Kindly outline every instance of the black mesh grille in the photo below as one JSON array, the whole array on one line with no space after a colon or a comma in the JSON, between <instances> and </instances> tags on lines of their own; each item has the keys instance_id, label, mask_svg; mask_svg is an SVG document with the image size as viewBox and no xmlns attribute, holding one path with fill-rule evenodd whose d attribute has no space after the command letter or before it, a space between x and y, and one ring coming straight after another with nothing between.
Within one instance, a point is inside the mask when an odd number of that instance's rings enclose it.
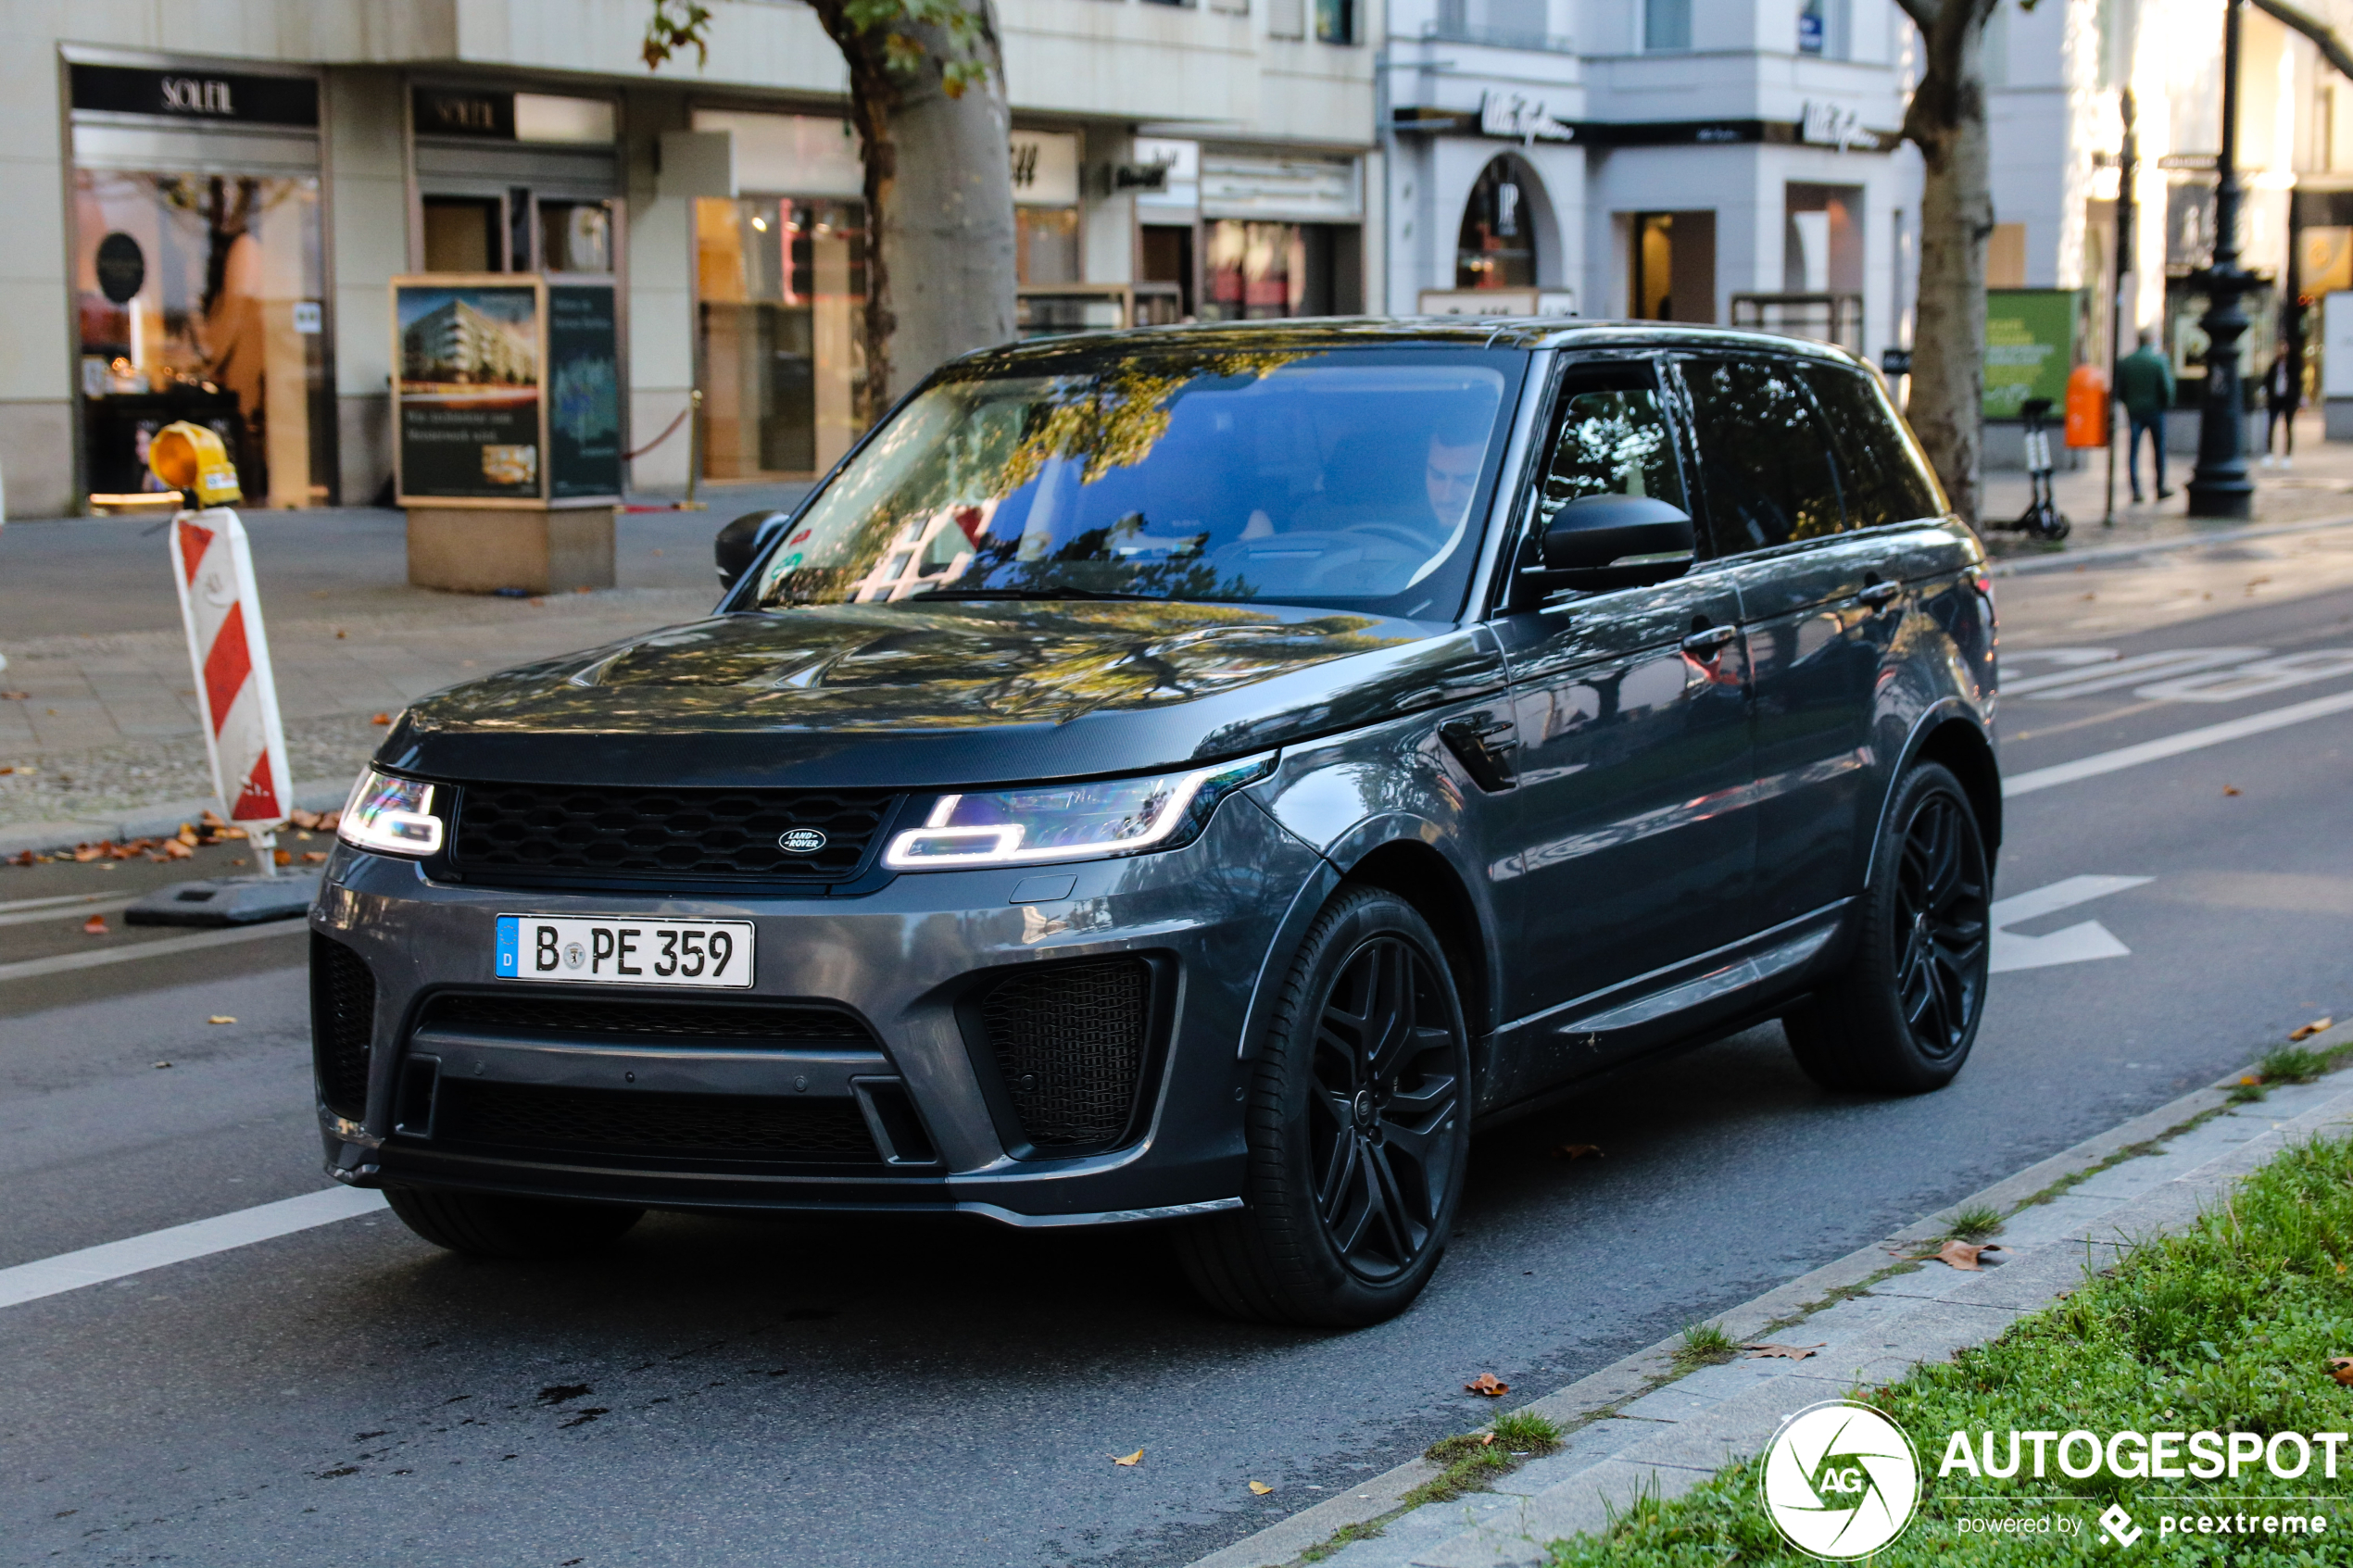
<instances>
[{"instance_id":1,"label":"black mesh grille","mask_svg":"<svg viewBox=\"0 0 2353 1568\"><path fill-rule=\"evenodd\" d=\"M376 985L365 961L345 946L313 933L311 949L312 1016L315 1069L321 1100L336 1115L357 1122L365 1117Z\"/></svg>"},{"instance_id":2,"label":"black mesh grille","mask_svg":"<svg viewBox=\"0 0 2353 1568\"><path fill-rule=\"evenodd\" d=\"M552 878L622 878L842 882L861 871L897 797L885 793L744 789L624 789L530 784L469 784L461 786L449 855L461 875L522 872ZM778 841L795 829L824 835L820 848L788 852Z\"/></svg>"},{"instance_id":3,"label":"black mesh grille","mask_svg":"<svg viewBox=\"0 0 2353 1568\"><path fill-rule=\"evenodd\" d=\"M817 1007L684 1002L609 997L527 995L517 992L501 995L462 994L438 997L427 1016L426 1026L581 1037L598 1035L672 1042L723 1041L734 1046L828 1044L873 1047L873 1036L855 1018Z\"/></svg>"},{"instance_id":4,"label":"black mesh grille","mask_svg":"<svg viewBox=\"0 0 2353 1568\"><path fill-rule=\"evenodd\" d=\"M783 1098L663 1094L533 1086L443 1078L434 1130L436 1145L571 1155L743 1161L880 1162L878 1152L856 1102L844 1098Z\"/></svg>"},{"instance_id":5,"label":"black mesh grille","mask_svg":"<svg viewBox=\"0 0 2353 1568\"><path fill-rule=\"evenodd\" d=\"M979 1019L1011 1103L1026 1136L1037 1148L1060 1152L1110 1146L1120 1140L1133 1121L1150 1036L1151 972L1144 960L1126 957L1052 964L1000 981L978 1003Z\"/></svg>"}]
</instances>

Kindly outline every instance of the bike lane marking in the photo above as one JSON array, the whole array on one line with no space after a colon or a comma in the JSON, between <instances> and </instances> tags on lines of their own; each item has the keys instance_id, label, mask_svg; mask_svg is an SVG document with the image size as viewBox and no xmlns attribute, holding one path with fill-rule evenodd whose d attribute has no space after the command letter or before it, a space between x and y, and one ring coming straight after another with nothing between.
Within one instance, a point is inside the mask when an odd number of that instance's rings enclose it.
<instances>
[{"instance_id":1,"label":"bike lane marking","mask_svg":"<svg viewBox=\"0 0 2353 1568\"><path fill-rule=\"evenodd\" d=\"M146 1272L380 1210L386 1205L379 1191L336 1186L0 1270L0 1309Z\"/></svg>"},{"instance_id":2,"label":"bike lane marking","mask_svg":"<svg viewBox=\"0 0 2353 1568\"><path fill-rule=\"evenodd\" d=\"M2004 781L2003 795L2006 799L2158 760L2330 716L2353 711L2353 690L2192 730L2011 776Z\"/></svg>"}]
</instances>

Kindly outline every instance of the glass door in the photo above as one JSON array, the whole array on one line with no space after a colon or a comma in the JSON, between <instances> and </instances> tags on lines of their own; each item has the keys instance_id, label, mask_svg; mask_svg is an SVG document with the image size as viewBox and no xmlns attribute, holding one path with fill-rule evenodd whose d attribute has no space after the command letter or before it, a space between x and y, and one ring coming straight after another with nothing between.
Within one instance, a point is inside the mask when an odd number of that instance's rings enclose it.
<instances>
[{"instance_id":1,"label":"glass door","mask_svg":"<svg viewBox=\"0 0 2353 1568\"><path fill-rule=\"evenodd\" d=\"M865 370L859 315L865 300L863 204L840 200L767 196L697 200L699 380L704 392L703 476L714 480L812 476L831 467L861 432L855 410Z\"/></svg>"}]
</instances>

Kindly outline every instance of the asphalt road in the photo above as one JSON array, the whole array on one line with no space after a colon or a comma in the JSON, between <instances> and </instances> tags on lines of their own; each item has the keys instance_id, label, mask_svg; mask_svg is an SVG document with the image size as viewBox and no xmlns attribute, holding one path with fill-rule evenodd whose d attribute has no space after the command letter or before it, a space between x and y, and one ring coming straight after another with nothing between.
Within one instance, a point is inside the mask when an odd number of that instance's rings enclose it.
<instances>
[{"instance_id":1,"label":"asphalt road","mask_svg":"<svg viewBox=\"0 0 2353 1568\"><path fill-rule=\"evenodd\" d=\"M1181 1564L1493 1413L1459 1390L1480 1371L1541 1393L2236 1066L2309 1019L2352 1013L2353 841L2340 830L2353 711L2339 712L2013 798L1998 891L2007 900L2080 877L2149 879L2010 925L1994 989L1975 1060L1946 1092L1907 1100L1828 1095L1801 1077L1770 1026L1626 1074L1481 1143L1455 1244L1431 1291L1402 1321L1348 1336L1236 1327L1196 1310L1147 1233L1031 1236L974 1223L649 1219L608 1256L568 1265L470 1264L425 1247L380 1212L0 1310L0 1562L685 1564ZM318 1189L298 937L284 936L0 984L0 1269ZM2006 603L2006 767L2016 775L2352 690L2353 590L2278 582L2228 554L2020 582ZM0 901L115 890L171 873L147 865L0 871ZM0 965L132 938L83 936L75 911L0 927ZM2164 581L2166 613L2091 615ZM1599 1145L1602 1158L1554 1159L1566 1143Z\"/></svg>"}]
</instances>

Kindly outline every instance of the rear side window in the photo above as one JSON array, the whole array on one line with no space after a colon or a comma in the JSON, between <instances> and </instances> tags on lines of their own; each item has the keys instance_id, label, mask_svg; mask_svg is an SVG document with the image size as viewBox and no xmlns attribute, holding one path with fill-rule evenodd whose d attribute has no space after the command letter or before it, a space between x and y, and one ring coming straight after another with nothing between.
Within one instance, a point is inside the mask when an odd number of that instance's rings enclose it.
<instances>
[{"instance_id":1,"label":"rear side window","mask_svg":"<svg viewBox=\"0 0 2353 1568\"><path fill-rule=\"evenodd\" d=\"M1552 447L1540 495L1536 525L1539 535L1564 505L1592 495L1621 495L1655 497L1682 508L1687 505L1671 433L1654 376L1647 366L1606 372L1575 374L1561 393Z\"/></svg>"},{"instance_id":2,"label":"rear side window","mask_svg":"<svg viewBox=\"0 0 2353 1568\"><path fill-rule=\"evenodd\" d=\"M1692 441L1699 450L1700 490L1707 497L1707 521L1718 555L1733 555L1842 532L1849 525L1839 497L1838 472L1831 460L1830 434L1793 367L1767 359L1693 359L1683 362L1683 380L1692 395Z\"/></svg>"},{"instance_id":3,"label":"rear side window","mask_svg":"<svg viewBox=\"0 0 2353 1568\"><path fill-rule=\"evenodd\" d=\"M1935 487L1879 385L1861 372L1830 366L1810 366L1800 371L1831 425L1842 470L1843 497L1850 527L1872 527L1937 517L1944 510Z\"/></svg>"}]
</instances>

